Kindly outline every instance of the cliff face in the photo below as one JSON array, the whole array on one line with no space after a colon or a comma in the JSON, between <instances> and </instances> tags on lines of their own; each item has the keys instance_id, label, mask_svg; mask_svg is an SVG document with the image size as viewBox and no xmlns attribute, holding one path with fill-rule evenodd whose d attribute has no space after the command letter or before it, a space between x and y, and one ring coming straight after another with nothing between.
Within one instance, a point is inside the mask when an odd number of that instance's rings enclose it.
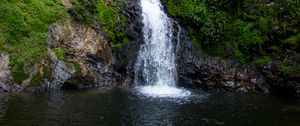
<instances>
[{"instance_id":1,"label":"cliff face","mask_svg":"<svg viewBox=\"0 0 300 126\"><path fill-rule=\"evenodd\" d=\"M51 88L60 88L62 84L62 88L76 88L106 86L117 86L115 73L113 72L113 68L114 58L112 54L111 46L102 33L98 33L93 29L73 20L69 15L65 20L59 23L55 23L49 27L48 38L47 42L48 44L48 52L50 56L51 62L52 76L53 80L51 83ZM57 52L55 52L59 49L63 50L64 54L63 59L57 58L59 57Z\"/></svg>"},{"instance_id":2,"label":"cliff face","mask_svg":"<svg viewBox=\"0 0 300 126\"><path fill-rule=\"evenodd\" d=\"M45 60L40 63L36 63L36 64L29 73L28 78L21 83L18 89L10 75L9 66L9 54L1 54L0 73L0 84L1 90L7 92L24 90L32 92L33 91L68 89L87 88L105 86L115 86L120 85L117 80L119 76L114 70L113 66L114 62L114 58L112 52L112 47L103 34L98 32L82 23L73 20L69 14L64 20L53 24L49 27L47 43L48 57L45 57ZM34 86L32 83L36 77L42 74L43 76ZM44 75L49 73L48 78ZM48 69L47 73L44 71Z\"/></svg>"},{"instance_id":3,"label":"cliff face","mask_svg":"<svg viewBox=\"0 0 300 126\"><path fill-rule=\"evenodd\" d=\"M16 84L10 75L9 66L9 54L5 53L0 55L0 91L10 92L23 90L32 92L37 91L67 89L72 89L89 88L106 86L110 87L123 86L131 86L134 79L134 66L139 48L143 41L141 10L138 1L133 0L122 1L124 5L124 9L116 8L121 13L126 16L127 20L124 32L129 36L129 42L120 49L116 49L102 32L101 28L97 23L92 27L88 26L81 22L75 20L71 15L67 15L64 19L49 26L47 41L47 48L48 56L38 63L36 63L28 73L28 78L20 84ZM241 92L262 91L266 93L275 93L286 94L295 96L300 95L299 76L295 75L288 76L280 74L280 69L276 63L271 63L262 67L244 64L240 64L238 61L215 58L199 52L195 49L186 30L177 23L174 23L176 28L174 36L180 35L173 40L180 39L180 44L176 61L179 74L179 85L185 87ZM63 3L66 8L71 8L72 4L67 0L63 0Z\"/></svg>"},{"instance_id":4,"label":"cliff face","mask_svg":"<svg viewBox=\"0 0 300 126\"><path fill-rule=\"evenodd\" d=\"M264 78L257 72L255 68L248 65L242 65L237 62L228 60L222 60L217 58L213 58L207 55L197 52L193 46L191 41L187 33L183 27L179 26L179 23L174 23L175 30L174 35L175 36L179 35L179 38L174 37L174 41L180 40L180 46L178 49L177 63L179 75L179 82L180 86L187 87L199 88L212 89L219 89L224 90L246 92L258 90L263 90L264 92L268 92L268 86L264 85ZM124 58L121 60L127 64L128 78L128 84L132 83L133 73L133 69L139 47L143 42L142 28L143 24L140 22L142 18L141 17L139 2L129 0L124 2L125 10L128 20L126 32L132 37L132 41L121 50L118 56Z\"/></svg>"},{"instance_id":5,"label":"cliff face","mask_svg":"<svg viewBox=\"0 0 300 126\"><path fill-rule=\"evenodd\" d=\"M179 85L185 87L208 89L214 89L226 91L243 92L263 91L268 94L270 93L282 95L296 96L300 95L299 85L300 83L298 75L284 75L280 73L280 68L275 62L271 62L267 65L263 66L258 66L247 64L242 64L235 60L229 60L212 57L197 51L193 45L187 31L176 23L175 27L180 27L181 31L182 32L178 33L179 29L175 30L174 35L176 37L179 33L180 44L180 48L178 49L177 62L179 78ZM127 0L129 1L124 1L125 12L128 19L126 30L127 34L129 34L132 40L119 51L118 60L119 58L122 64L127 64L127 84L132 84L133 77L133 69L139 47L139 45L143 43L142 36L142 32L141 14L140 16L141 9L138 1ZM174 38L175 42L178 38Z\"/></svg>"},{"instance_id":6,"label":"cliff face","mask_svg":"<svg viewBox=\"0 0 300 126\"><path fill-rule=\"evenodd\" d=\"M115 60L112 51L112 45L102 31L101 28L97 22L93 26L89 26L79 21L75 20L72 15L67 14L64 18L49 26L48 30L47 45L47 55L43 59L35 64L27 73L27 78L17 85L10 73L9 66L10 55L6 53L1 54L0 61L0 91L8 92L21 91L25 91L32 92L49 90L72 89L100 87L104 86L109 87L115 87L121 85L121 76L116 72L114 72ZM69 0L63 0L62 3L67 9L73 7Z\"/></svg>"},{"instance_id":7,"label":"cliff face","mask_svg":"<svg viewBox=\"0 0 300 126\"><path fill-rule=\"evenodd\" d=\"M181 47L179 50L178 60L179 68L179 82L183 86L194 87L198 88L211 89L216 89L229 91L242 92L249 92L253 91L260 90L266 93L269 93L269 86L265 82L264 78L256 68L255 66L247 65L240 64L239 62L232 60L227 60L219 58L212 57L194 50L196 49L192 45L187 33L183 30L180 37L181 41Z\"/></svg>"}]
</instances>

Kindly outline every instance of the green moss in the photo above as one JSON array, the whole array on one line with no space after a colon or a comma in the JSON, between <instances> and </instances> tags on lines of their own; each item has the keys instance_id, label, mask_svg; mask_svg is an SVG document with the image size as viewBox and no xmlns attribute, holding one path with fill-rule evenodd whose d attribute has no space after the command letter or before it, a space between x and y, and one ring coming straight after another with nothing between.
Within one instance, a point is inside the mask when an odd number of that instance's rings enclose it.
<instances>
[{"instance_id":1,"label":"green moss","mask_svg":"<svg viewBox=\"0 0 300 126\"><path fill-rule=\"evenodd\" d=\"M271 60L271 58L266 56L264 57L258 58L253 61L254 64L260 65L264 65L268 64Z\"/></svg>"},{"instance_id":2,"label":"green moss","mask_svg":"<svg viewBox=\"0 0 300 126\"><path fill-rule=\"evenodd\" d=\"M76 71L76 75L79 76L81 75L81 65L79 63L75 63L74 66Z\"/></svg>"},{"instance_id":3,"label":"green moss","mask_svg":"<svg viewBox=\"0 0 300 126\"><path fill-rule=\"evenodd\" d=\"M0 53L3 52L4 48L3 44L4 46L5 44L5 39L4 34L3 34L1 29L2 29L0 25L0 45L3 45L1 46L0 47Z\"/></svg>"},{"instance_id":4,"label":"green moss","mask_svg":"<svg viewBox=\"0 0 300 126\"><path fill-rule=\"evenodd\" d=\"M64 50L61 48L55 48L54 50L56 55L58 59L58 60L63 61L65 60Z\"/></svg>"},{"instance_id":5,"label":"green moss","mask_svg":"<svg viewBox=\"0 0 300 126\"><path fill-rule=\"evenodd\" d=\"M201 46L201 42L199 41L197 41L201 39L197 38L198 37L194 35L196 34L195 31L191 28L189 28L189 34L192 40L192 42L195 48L199 51L203 50L202 49Z\"/></svg>"},{"instance_id":6,"label":"green moss","mask_svg":"<svg viewBox=\"0 0 300 126\"><path fill-rule=\"evenodd\" d=\"M49 67L48 66L44 66L43 69L43 78L49 79L47 80L50 81L52 80L51 76L51 72Z\"/></svg>"},{"instance_id":7,"label":"green moss","mask_svg":"<svg viewBox=\"0 0 300 126\"><path fill-rule=\"evenodd\" d=\"M36 87L41 86L41 81L42 79L40 75L38 74L34 76L31 81L27 86L28 87Z\"/></svg>"},{"instance_id":8,"label":"green moss","mask_svg":"<svg viewBox=\"0 0 300 126\"><path fill-rule=\"evenodd\" d=\"M242 52L238 49L235 49L234 52L234 57L242 63L246 63L246 59Z\"/></svg>"},{"instance_id":9,"label":"green moss","mask_svg":"<svg viewBox=\"0 0 300 126\"><path fill-rule=\"evenodd\" d=\"M11 54L10 68L13 76L16 82L20 83L23 79L27 78L26 74L28 70L32 67L34 63L42 59L46 54L46 40L47 36L48 26L66 14L66 9L61 5L60 0L5 0L1 0L0 9L0 42L1 46L0 48L0 52L5 51Z\"/></svg>"},{"instance_id":10,"label":"green moss","mask_svg":"<svg viewBox=\"0 0 300 126\"><path fill-rule=\"evenodd\" d=\"M280 70L283 74L288 75L292 74L296 72L297 72L295 68L289 65L283 65Z\"/></svg>"},{"instance_id":11,"label":"green moss","mask_svg":"<svg viewBox=\"0 0 300 126\"><path fill-rule=\"evenodd\" d=\"M83 22L88 25L91 25L93 22L95 18L94 15L96 12L96 2L93 0L71 0L72 5L73 5L76 7L69 9L69 13L71 13L75 18L76 19Z\"/></svg>"},{"instance_id":12,"label":"green moss","mask_svg":"<svg viewBox=\"0 0 300 126\"><path fill-rule=\"evenodd\" d=\"M116 6L120 8L124 8L123 4L118 0L110 0L106 1L102 0L94 1L96 0L72 0L73 5L75 5L75 7L70 9L69 12L74 15L77 20L82 21L86 24L89 25L96 21L100 23L101 25L101 30L105 33L109 40L113 43L116 48L120 48L125 44L127 44L128 40L128 38L126 34L121 30L120 31L120 27L124 27L126 22L126 17L118 12Z\"/></svg>"},{"instance_id":13,"label":"green moss","mask_svg":"<svg viewBox=\"0 0 300 126\"><path fill-rule=\"evenodd\" d=\"M96 15L104 31L112 42L117 46L115 47L119 47L127 43L128 41L127 35L123 32L119 30L120 25L121 26L124 26L126 22L126 17L118 12L117 12L116 8L112 6L115 2L116 3L122 8L123 8L123 4L119 1L117 0L113 0L115 1L98 1L97 4L97 9L98 13Z\"/></svg>"},{"instance_id":14,"label":"green moss","mask_svg":"<svg viewBox=\"0 0 300 126\"><path fill-rule=\"evenodd\" d=\"M15 66L11 68L11 74L14 79L14 80L17 84L21 84L23 80L27 79L28 77L28 76L24 70L24 66L22 65L25 63L15 62L10 61L10 65L13 66Z\"/></svg>"},{"instance_id":15,"label":"green moss","mask_svg":"<svg viewBox=\"0 0 300 126\"><path fill-rule=\"evenodd\" d=\"M300 32L299 34L292 36L282 42L284 43L282 44L290 46L290 48L295 49L299 48L300 44L299 46L300 42Z\"/></svg>"}]
</instances>

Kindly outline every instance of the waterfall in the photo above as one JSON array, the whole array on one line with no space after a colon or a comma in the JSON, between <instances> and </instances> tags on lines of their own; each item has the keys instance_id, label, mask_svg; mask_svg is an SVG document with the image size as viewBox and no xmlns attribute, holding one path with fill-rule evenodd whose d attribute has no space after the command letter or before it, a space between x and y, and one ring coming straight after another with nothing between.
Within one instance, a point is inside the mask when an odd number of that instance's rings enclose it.
<instances>
[{"instance_id":1,"label":"waterfall","mask_svg":"<svg viewBox=\"0 0 300 126\"><path fill-rule=\"evenodd\" d=\"M176 87L177 79L177 72L175 59L176 55L176 49L178 42L173 42L173 31L174 33L173 25L173 21L164 13L163 8L159 0L141 0L142 13L144 28L143 26L144 43L140 48L139 53L135 67L135 77L134 84L138 86L142 86L141 91L147 94L171 97L184 94L188 93Z\"/></svg>"}]
</instances>

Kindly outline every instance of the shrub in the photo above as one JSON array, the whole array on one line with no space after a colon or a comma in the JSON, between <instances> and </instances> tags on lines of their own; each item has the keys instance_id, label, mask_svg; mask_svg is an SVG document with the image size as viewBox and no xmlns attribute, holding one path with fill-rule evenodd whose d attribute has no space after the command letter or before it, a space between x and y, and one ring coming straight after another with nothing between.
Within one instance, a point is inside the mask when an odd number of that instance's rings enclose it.
<instances>
[{"instance_id":1,"label":"shrub","mask_svg":"<svg viewBox=\"0 0 300 126\"><path fill-rule=\"evenodd\" d=\"M167 8L170 15L180 20L180 23L184 25L189 30L189 34L192 40L194 45L197 49L209 54L215 54L218 56L231 56L243 63L266 63L261 58L267 57L274 60L280 60L279 58L284 57L285 53L288 50L299 53L300 47L299 45L300 41L300 6L299 1L291 0L276 0L272 1L264 0L257 1L251 0L184 0L166 0ZM223 49L223 53L218 51Z\"/></svg>"}]
</instances>

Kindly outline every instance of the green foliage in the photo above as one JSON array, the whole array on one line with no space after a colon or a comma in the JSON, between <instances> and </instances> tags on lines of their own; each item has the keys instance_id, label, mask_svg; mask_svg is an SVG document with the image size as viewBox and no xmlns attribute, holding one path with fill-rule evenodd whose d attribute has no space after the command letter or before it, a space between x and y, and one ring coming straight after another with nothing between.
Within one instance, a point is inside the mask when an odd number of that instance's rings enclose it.
<instances>
[{"instance_id":1,"label":"green foliage","mask_svg":"<svg viewBox=\"0 0 300 126\"><path fill-rule=\"evenodd\" d=\"M300 45L299 46L300 42L300 33L296 35L294 35L283 41L283 44L288 46L292 49L298 49Z\"/></svg>"},{"instance_id":2,"label":"green foliage","mask_svg":"<svg viewBox=\"0 0 300 126\"><path fill-rule=\"evenodd\" d=\"M263 64L270 60L280 60L287 50L299 53L300 47L300 5L299 1L293 0L271 0L273 1L263 0L258 1L250 0L172 0L166 0L168 12L172 16L180 20L181 24L185 25L189 31L192 41L196 48L209 54L213 54L219 56L231 56L243 63L248 63ZM218 52L223 49L223 53ZM222 45L226 45L224 49Z\"/></svg>"},{"instance_id":3,"label":"green foliage","mask_svg":"<svg viewBox=\"0 0 300 126\"><path fill-rule=\"evenodd\" d=\"M117 7L122 8L123 8L123 4L118 0L97 0L99 1L91 0L72 0L73 5L75 5L75 7L70 9L69 12L74 15L77 20L85 22L87 25L91 25L94 21L98 21L101 25L102 30L112 42L116 48L120 48L121 47L128 42L128 38L126 34L120 30L120 27L124 26L126 22L126 16L122 15L117 11Z\"/></svg>"},{"instance_id":4,"label":"green foliage","mask_svg":"<svg viewBox=\"0 0 300 126\"><path fill-rule=\"evenodd\" d=\"M14 80L17 84L21 84L23 80L27 79L28 77L28 76L25 71L24 68L24 64L26 64L22 61L18 61L18 60L14 62L13 63L11 59L10 61L10 66L14 66L12 67L11 68L11 74L14 79Z\"/></svg>"},{"instance_id":5,"label":"green foliage","mask_svg":"<svg viewBox=\"0 0 300 126\"><path fill-rule=\"evenodd\" d=\"M188 0L177 2L173 2L176 0L169 0L167 1L168 5L168 10L170 14L171 15L180 18L183 24L189 27L190 27L194 29L189 31L192 37L194 43L199 50L200 45L217 43L224 39L222 35L224 30L224 24L228 21L226 13L223 13L225 12L214 9L209 8L206 3L201 0Z\"/></svg>"},{"instance_id":6,"label":"green foliage","mask_svg":"<svg viewBox=\"0 0 300 126\"><path fill-rule=\"evenodd\" d=\"M299 69L297 69L290 65L283 65L280 70L283 74L288 75L298 72L299 72Z\"/></svg>"},{"instance_id":7,"label":"green foliage","mask_svg":"<svg viewBox=\"0 0 300 126\"><path fill-rule=\"evenodd\" d=\"M49 79L47 80L50 81L52 80L51 76L51 72L49 66L44 66L43 69L43 78Z\"/></svg>"},{"instance_id":8,"label":"green foliage","mask_svg":"<svg viewBox=\"0 0 300 126\"><path fill-rule=\"evenodd\" d=\"M76 75L79 76L81 75L81 65L79 63L75 63L74 66L76 71Z\"/></svg>"},{"instance_id":9,"label":"green foliage","mask_svg":"<svg viewBox=\"0 0 300 126\"><path fill-rule=\"evenodd\" d=\"M69 9L69 14L70 12L73 16L74 14L75 19L80 20L78 21L83 21L85 24L90 25L93 23L94 19L94 14L98 13L96 11L97 6L96 8L96 2L93 0L71 0L71 3L76 7Z\"/></svg>"},{"instance_id":10,"label":"green foliage","mask_svg":"<svg viewBox=\"0 0 300 126\"><path fill-rule=\"evenodd\" d=\"M34 76L33 77L31 81L27 86L28 87L36 87L41 86L41 83L42 77L38 74Z\"/></svg>"},{"instance_id":11,"label":"green foliage","mask_svg":"<svg viewBox=\"0 0 300 126\"><path fill-rule=\"evenodd\" d=\"M57 58L59 59L57 60L64 61L65 59L64 50L61 48L55 48L54 50Z\"/></svg>"},{"instance_id":12,"label":"green foliage","mask_svg":"<svg viewBox=\"0 0 300 126\"><path fill-rule=\"evenodd\" d=\"M122 32L117 28L121 25L125 25L126 21L126 19L124 15L120 15L116 10L116 8L112 6L114 2L120 3L120 1L98 1L97 6L98 14L97 12L97 17L100 22L102 27L104 31L107 35L113 42L116 45L120 45L125 44L129 41L128 40L125 33Z\"/></svg>"},{"instance_id":13,"label":"green foliage","mask_svg":"<svg viewBox=\"0 0 300 126\"><path fill-rule=\"evenodd\" d=\"M0 9L0 45L1 43L0 52L5 51L10 53L12 57L10 62L10 66L12 74L15 80L19 83L23 80L27 78L26 73L34 63L38 61L46 55L46 42L48 26L50 24L62 17L66 12L65 8L60 4L60 0L5 0L1 0Z\"/></svg>"},{"instance_id":14,"label":"green foliage","mask_svg":"<svg viewBox=\"0 0 300 126\"><path fill-rule=\"evenodd\" d=\"M202 50L201 45L201 41L199 41L200 39L199 40L198 36L193 35L196 34L194 30L191 28L189 28L189 32L192 40L192 42L195 48L199 51L200 51Z\"/></svg>"},{"instance_id":15,"label":"green foliage","mask_svg":"<svg viewBox=\"0 0 300 126\"><path fill-rule=\"evenodd\" d=\"M40 84L42 84L41 82L43 78L45 78L49 80L47 81L51 81L51 75L50 70L48 66L43 66L42 69L43 72L41 73L36 73L36 75L34 75L31 81L27 86L28 87L36 87L43 86Z\"/></svg>"},{"instance_id":16,"label":"green foliage","mask_svg":"<svg viewBox=\"0 0 300 126\"><path fill-rule=\"evenodd\" d=\"M0 47L0 53L4 50L5 40L4 34L3 34L1 29L2 29L0 25L0 45L3 45L1 46Z\"/></svg>"},{"instance_id":17,"label":"green foliage","mask_svg":"<svg viewBox=\"0 0 300 126\"><path fill-rule=\"evenodd\" d=\"M260 30L257 30L253 28L255 27L253 23L244 22L244 21L237 19L232 25L230 24L229 23L227 27L226 25L226 32L225 34L227 42L226 42L228 47L232 49L233 51L234 56L243 63L249 62L253 60L254 60L252 56L254 51L255 52L259 54L262 54L262 49L263 51L262 45L265 39L265 37L261 32Z\"/></svg>"},{"instance_id":18,"label":"green foliage","mask_svg":"<svg viewBox=\"0 0 300 126\"><path fill-rule=\"evenodd\" d=\"M255 64L260 65L264 65L268 64L271 60L271 58L266 56L260 58L256 58L253 62Z\"/></svg>"}]
</instances>

